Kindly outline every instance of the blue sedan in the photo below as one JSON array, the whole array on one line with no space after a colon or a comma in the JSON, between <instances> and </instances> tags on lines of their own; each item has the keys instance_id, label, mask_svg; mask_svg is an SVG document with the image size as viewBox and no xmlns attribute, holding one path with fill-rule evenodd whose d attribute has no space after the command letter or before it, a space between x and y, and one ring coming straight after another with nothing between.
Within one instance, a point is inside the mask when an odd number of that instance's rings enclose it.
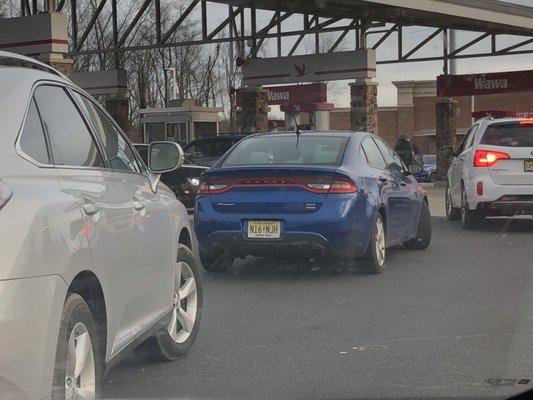
<instances>
[{"instance_id":1,"label":"blue sedan","mask_svg":"<svg viewBox=\"0 0 533 400\"><path fill-rule=\"evenodd\" d=\"M410 249L426 249L431 242L431 221L426 194L413 175L420 172L420 166L414 165L407 168L396 153L379 137L368 133L307 132L299 134L288 133L256 134L243 139L225 154L213 167L202 174L195 212L195 227L202 265L208 272L227 269L237 257L253 256L270 257L326 258L331 262L346 263L359 258L372 273L380 273L385 265L387 248L401 244Z\"/></svg>"},{"instance_id":2,"label":"blue sedan","mask_svg":"<svg viewBox=\"0 0 533 400\"><path fill-rule=\"evenodd\" d=\"M437 166L436 155L423 155L423 169L420 173L416 175L416 179L420 182L430 183L434 182L436 175L436 170Z\"/></svg>"}]
</instances>

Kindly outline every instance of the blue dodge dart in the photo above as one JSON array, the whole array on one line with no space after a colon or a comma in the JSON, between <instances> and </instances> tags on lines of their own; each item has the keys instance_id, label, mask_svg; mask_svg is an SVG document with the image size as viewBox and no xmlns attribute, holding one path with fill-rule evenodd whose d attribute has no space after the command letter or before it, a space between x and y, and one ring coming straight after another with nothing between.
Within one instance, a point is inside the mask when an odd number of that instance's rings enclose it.
<instances>
[{"instance_id":1,"label":"blue dodge dart","mask_svg":"<svg viewBox=\"0 0 533 400\"><path fill-rule=\"evenodd\" d=\"M253 256L282 258L293 257L314 259L323 258L332 263L347 263L359 259L371 273L380 273L384 268L387 248L403 244L408 249L426 250L431 240L431 222L426 192L417 182L413 175L420 172L420 165L405 166L398 155L380 137L367 133L329 132L306 132L302 133L277 133L252 135L242 140L221 157L213 167L203 173L197 195L195 214L195 227L202 265L208 271L220 271L228 268L237 257Z\"/></svg>"}]
</instances>

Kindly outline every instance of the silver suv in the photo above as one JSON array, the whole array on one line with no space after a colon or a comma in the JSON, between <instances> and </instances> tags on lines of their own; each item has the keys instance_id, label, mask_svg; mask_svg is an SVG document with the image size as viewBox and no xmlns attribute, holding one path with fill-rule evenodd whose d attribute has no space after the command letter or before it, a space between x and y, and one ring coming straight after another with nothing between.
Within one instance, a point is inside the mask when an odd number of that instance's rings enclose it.
<instances>
[{"instance_id":1,"label":"silver suv","mask_svg":"<svg viewBox=\"0 0 533 400\"><path fill-rule=\"evenodd\" d=\"M476 122L467 133L458 149L454 151L449 148L441 149L442 154L454 157L447 175L446 208L447 215L450 220L461 219L463 229L474 229L488 216L500 216L533 215L533 120L511 118L499 119L485 118Z\"/></svg>"},{"instance_id":2,"label":"silver suv","mask_svg":"<svg viewBox=\"0 0 533 400\"><path fill-rule=\"evenodd\" d=\"M202 307L202 286L198 269L191 248L191 231L186 209L166 186L158 182L160 173L177 169L183 162L183 153L177 144L162 142L152 144L149 150L150 169L146 166L113 120L91 97L53 69L27 58L0 52L0 137L0 397L43 399L93 398L98 394L99 381L105 371L130 349L165 360L173 360L189 352L198 332Z\"/></svg>"}]
</instances>

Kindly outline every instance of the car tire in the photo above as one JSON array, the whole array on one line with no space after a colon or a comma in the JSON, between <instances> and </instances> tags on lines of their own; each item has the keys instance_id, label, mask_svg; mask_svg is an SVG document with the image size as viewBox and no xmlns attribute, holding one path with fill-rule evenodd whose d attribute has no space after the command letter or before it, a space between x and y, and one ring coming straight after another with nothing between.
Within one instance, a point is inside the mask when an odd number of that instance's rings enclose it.
<instances>
[{"instance_id":1,"label":"car tire","mask_svg":"<svg viewBox=\"0 0 533 400\"><path fill-rule=\"evenodd\" d=\"M362 259L363 264L367 272L373 274L378 274L382 273L385 265L386 251L386 229L382 215L378 212L375 217L370 239L367 249Z\"/></svg>"},{"instance_id":2,"label":"car tire","mask_svg":"<svg viewBox=\"0 0 533 400\"><path fill-rule=\"evenodd\" d=\"M435 183L436 179L436 173L431 173L429 176L429 180L428 178L429 183Z\"/></svg>"},{"instance_id":3,"label":"car tire","mask_svg":"<svg viewBox=\"0 0 533 400\"><path fill-rule=\"evenodd\" d=\"M410 250L424 250L428 248L431 242L432 234L431 217L428 203L424 201L422 204L421 212L417 232L417 236L414 238L404 242L404 247Z\"/></svg>"},{"instance_id":4,"label":"car tire","mask_svg":"<svg viewBox=\"0 0 533 400\"><path fill-rule=\"evenodd\" d=\"M459 208L454 207L453 204L451 196L451 190L448 182L446 186L445 199L445 206L447 219L451 221L455 221L461 218L461 209Z\"/></svg>"},{"instance_id":5,"label":"car tire","mask_svg":"<svg viewBox=\"0 0 533 400\"><path fill-rule=\"evenodd\" d=\"M461 211L460 217L461 215L461 225L464 230L474 230L479 228L485 220L485 218L479 211L475 210L470 210L470 208L467 200L467 196L463 186L462 192Z\"/></svg>"},{"instance_id":6,"label":"car tire","mask_svg":"<svg viewBox=\"0 0 533 400\"><path fill-rule=\"evenodd\" d=\"M104 366L103 357L101 353L93 317L87 303L79 294L69 293L63 307L56 350L52 390L52 400L59 400L72 399L80 397L94 398L99 396L99 392ZM83 361L79 355L84 355Z\"/></svg>"},{"instance_id":7,"label":"car tire","mask_svg":"<svg viewBox=\"0 0 533 400\"><path fill-rule=\"evenodd\" d=\"M179 244L178 248L176 265L174 298L171 323L141 344L135 351L137 355L151 360L164 361L172 361L184 356L190 351L196 339L200 326L203 303L203 287L200 270L197 264L193 253L187 246Z\"/></svg>"},{"instance_id":8,"label":"car tire","mask_svg":"<svg viewBox=\"0 0 533 400\"><path fill-rule=\"evenodd\" d=\"M223 272L229 270L233 264L234 260L233 257L223 253L215 256L210 255L206 252L200 250L199 253L201 263L204 270L208 272Z\"/></svg>"}]
</instances>

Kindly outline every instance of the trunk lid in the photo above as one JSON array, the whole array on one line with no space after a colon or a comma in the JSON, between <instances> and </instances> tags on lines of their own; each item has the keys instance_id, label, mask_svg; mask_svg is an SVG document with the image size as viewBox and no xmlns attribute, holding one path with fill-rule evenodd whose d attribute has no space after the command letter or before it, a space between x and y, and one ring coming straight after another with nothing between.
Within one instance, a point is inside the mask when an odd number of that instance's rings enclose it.
<instances>
[{"instance_id":1,"label":"trunk lid","mask_svg":"<svg viewBox=\"0 0 533 400\"><path fill-rule=\"evenodd\" d=\"M209 195L213 207L217 212L226 213L312 213L318 211L328 196L327 190L323 191L324 185L331 185L336 175L336 167L308 167L304 166L292 167L279 166L257 167L246 166L209 170L203 174L202 179L209 187Z\"/></svg>"}]
</instances>

